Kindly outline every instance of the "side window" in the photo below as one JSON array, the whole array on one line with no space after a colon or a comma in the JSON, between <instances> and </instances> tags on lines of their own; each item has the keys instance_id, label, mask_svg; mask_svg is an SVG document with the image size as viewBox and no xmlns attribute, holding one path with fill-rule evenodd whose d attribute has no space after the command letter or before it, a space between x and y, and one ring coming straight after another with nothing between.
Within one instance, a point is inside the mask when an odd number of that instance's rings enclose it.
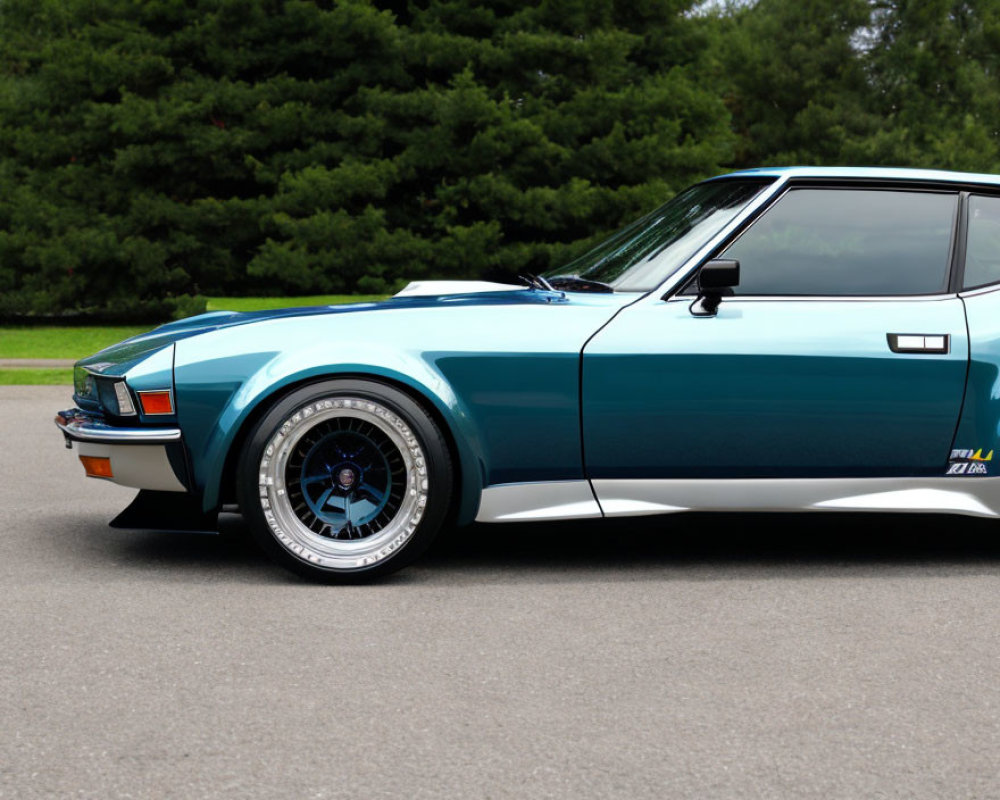
<instances>
[{"instance_id":1,"label":"side window","mask_svg":"<svg viewBox=\"0 0 1000 800\"><path fill-rule=\"evenodd\" d=\"M963 288L969 289L1000 282L1000 197L970 196L969 201L968 233Z\"/></svg>"},{"instance_id":2,"label":"side window","mask_svg":"<svg viewBox=\"0 0 1000 800\"><path fill-rule=\"evenodd\" d=\"M738 259L741 264L741 282L734 292L738 295L785 295L868 296L930 294L946 291L952 232L957 204L956 193L860 189L802 189L790 190L719 257Z\"/></svg>"}]
</instances>

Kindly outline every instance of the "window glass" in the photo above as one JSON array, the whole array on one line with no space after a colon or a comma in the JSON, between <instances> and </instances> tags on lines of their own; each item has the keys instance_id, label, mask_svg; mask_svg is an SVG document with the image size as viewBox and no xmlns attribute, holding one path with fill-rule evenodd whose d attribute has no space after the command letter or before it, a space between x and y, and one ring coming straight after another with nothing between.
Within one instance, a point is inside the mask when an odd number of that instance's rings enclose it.
<instances>
[{"instance_id":1,"label":"window glass","mask_svg":"<svg viewBox=\"0 0 1000 800\"><path fill-rule=\"evenodd\" d=\"M1000 282L1000 197L971 196L969 200L969 217L964 282L964 288L973 288L993 283Z\"/></svg>"},{"instance_id":2,"label":"window glass","mask_svg":"<svg viewBox=\"0 0 1000 800\"><path fill-rule=\"evenodd\" d=\"M696 185L679 194L666 204L616 233L590 251L569 264L547 272L546 277L572 275L609 284L617 291L649 291L661 283L691 257L766 188L770 181L723 179Z\"/></svg>"},{"instance_id":3,"label":"window glass","mask_svg":"<svg viewBox=\"0 0 1000 800\"><path fill-rule=\"evenodd\" d=\"M739 260L741 265L740 285L734 289L737 295L782 295L863 296L929 294L945 291L957 194L947 193L841 189L793 189L787 193L719 257Z\"/></svg>"}]
</instances>

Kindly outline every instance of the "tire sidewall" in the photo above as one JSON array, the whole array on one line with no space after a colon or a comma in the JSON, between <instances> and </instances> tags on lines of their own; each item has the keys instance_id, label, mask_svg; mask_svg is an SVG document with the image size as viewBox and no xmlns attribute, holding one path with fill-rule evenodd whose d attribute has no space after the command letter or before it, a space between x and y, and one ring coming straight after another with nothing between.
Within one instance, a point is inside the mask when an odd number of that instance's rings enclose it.
<instances>
[{"instance_id":1,"label":"tire sidewall","mask_svg":"<svg viewBox=\"0 0 1000 800\"><path fill-rule=\"evenodd\" d=\"M337 583L361 582L395 571L409 564L426 550L445 521L451 503L453 474L450 454L439 428L423 408L411 397L393 386L372 380L358 379L329 379L301 386L277 400L264 414L247 437L240 453L237 471L237 495L242 513L254 538L268 556L278 563L302 576L322 582ZM259 480L260 463L266 448L278 428L300 409L312 402L339 397L357 397L377 402L403 419L419 443L425 455L428 481L427 502L415 531L402 545L373 564L349 568L335 568L312 563L296 555L276 540L260 503Z\"/></svg>"}]
</instances>

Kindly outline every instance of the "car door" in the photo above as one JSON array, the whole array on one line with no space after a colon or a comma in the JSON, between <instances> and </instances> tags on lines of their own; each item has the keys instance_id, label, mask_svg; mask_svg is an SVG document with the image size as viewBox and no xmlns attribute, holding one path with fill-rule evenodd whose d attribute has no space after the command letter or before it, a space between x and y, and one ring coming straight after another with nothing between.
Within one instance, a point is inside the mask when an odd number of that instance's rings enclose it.
<instances>
[{"instance_id":1,"label":"car door","mask_svg":"<svg viewBox=\"0 0 1000 800\"><path fill-rule=\"evenodd\" d=\"M790 478L944 475L961 406L968 359L968 341L963 303L949 288L954 235L960 200L958 192L849 186L792 186L715 257L740 260L742 277L733 297L725 297L714 316L694 316L689 308L695 296L683 292L664 298L651 295L623 310L588 343L582 356L582 422L586 470L601 501L601 479Z\"/></svg>"},{"instance_id":2,"label":"car door","mask_svg":"<svg viewBox=\"0 0 1000 800\"><path fill-rule=\"evenodd\" d=\"M969 374L962 416L953 447L952 474L964 477L996 477L1000 466L1000 329L1000 196L975 194L969 198L966 248L961 287L971 336Z\"/></svg>"}]
</instances>

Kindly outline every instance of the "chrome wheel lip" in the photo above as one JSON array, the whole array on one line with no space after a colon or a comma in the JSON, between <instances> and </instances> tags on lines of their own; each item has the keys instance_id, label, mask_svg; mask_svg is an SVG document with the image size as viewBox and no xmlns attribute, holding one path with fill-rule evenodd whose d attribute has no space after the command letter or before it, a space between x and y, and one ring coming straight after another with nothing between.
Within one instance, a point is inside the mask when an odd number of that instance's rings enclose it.
<instances>
[{"instance_id":1,"label":"chrome wheel lip","mask_svg":"<svg viewBox=\"0 0 1000 800\"><path fill-rule=\"evenodd\" d=\"M413 430L401 416L375 399L347 395L327 397L311 401L290 414L268 440L261 457L258 472L259 499L266 522L278 543L295 556L311 564L330 569L350 570L372 565L389 557L413 536L426 510L429 486L426 455ZM289 455L302 436L315 425L335 417L352 417L364 420L381 430L397 449L405 464L405 484L404 497L397 512L381 530L363 539L343 540L324 537L313 532L299 519L291 505L285 483L285 472Z\"/></svg>"}]
</instances>

